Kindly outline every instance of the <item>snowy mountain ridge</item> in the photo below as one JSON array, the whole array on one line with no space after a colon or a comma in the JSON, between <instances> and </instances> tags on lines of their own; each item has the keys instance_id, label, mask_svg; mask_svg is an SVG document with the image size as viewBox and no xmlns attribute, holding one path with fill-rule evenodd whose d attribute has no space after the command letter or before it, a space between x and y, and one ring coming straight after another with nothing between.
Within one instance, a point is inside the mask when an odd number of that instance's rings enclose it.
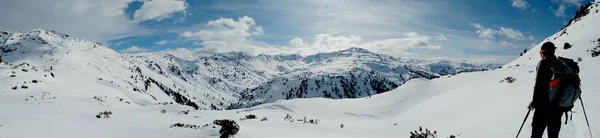
<instances>
[{"instance_id":1,"label":"snowy mountain ridge","mask_svg":"<svg viewBox=\"0 0 600 138\"><path fill-rule=\"evenodd\" d=\"M456 73L489 70L488 66L442 61L430 61L411 59L398 59L385 55L373 53L365 49L355 48L328 53L323 53L303 57L296 55L251 55L241 52L222 53L207 57L202 57L192 61L182 59L166 53L154 53L120 54L109 48L98 43L75 38L69 35L38 29L27 32L0 32L0 47L1 55L5 61L14 64L26 63L49 72L62 71L70 76L77 75L66 71L80 70L82 76L94 79L101 78L117 84L119 91L126 93L142 93L147 99L139 99L141 103L153 102L160 103L173 101L180 104L202 109L218 109L248 107L234 104L255 105L283 99L322 97L335 98L359 98L384 92L396 88L406 81L415 78L424 78L431 79ZM262 93L268 93L263 89L270 89L278 93L270 92L268 99L254 100L244 99ZM306 87L300 92L298 88L310 82L310 88ZM278 82L292 80L292 83ZM362 85L358 85L357 80L361 80ZM91 81L89 85L98 85ZM73 83L68 80L62 80L68 83ZM19 84L11 81L15 85Z\"/></svg>"}]
</instances>

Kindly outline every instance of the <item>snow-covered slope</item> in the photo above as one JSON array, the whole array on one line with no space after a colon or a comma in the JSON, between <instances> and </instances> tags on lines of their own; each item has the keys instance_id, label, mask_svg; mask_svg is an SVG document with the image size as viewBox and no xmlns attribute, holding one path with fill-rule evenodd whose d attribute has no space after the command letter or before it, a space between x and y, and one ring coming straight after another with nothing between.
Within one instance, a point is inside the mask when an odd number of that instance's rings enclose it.
<instances>
[{"instance_id":1,"label":"snow-covered slope","mask_svg":"<svg viewBox=\"0 0 600 138\"><path fill-rule=\"evenodd\" d=\"M125 59L133 62L137 66L146 67L157 73L172 79L180 79L191 85L202 85L207 86L206 90L213 94L222 93L233 96L234 101L229 97L219 95L215 98L225 101L211 101L210 109L235 108L251 107L259 104L272 102L283 99L322 97L333 98L357 98L364 97L390 90L413 78L423 78L432 79L444 75L466 72L481 71L496 67L492 65L482 65L445 61L431 61L412 59L397 59L390 56L378 54L359 48L350 48L350 49L327 53L322 53L305 57L294 55L261 55L255 56L240 52L223 53L190 61L183 60L167 54L157 53L148 53L125 55ZM434 67L442 67L445 69L438 69ZM362 85L353 85L358 84L359 79Z\"/></svg>"},{"instance_id":2,"label":"snow-covered slope","mask_svg":"<svg viewBox=\"0 0 600 138\"><path fill-rule=\"evenodd\" d=\"M295 55L261 55L255 56L240 52L223 53L190 61L181 59L172 55L163 53L120 54L111 49L100 44L75 38L68 35L46 30L33 30L28 32L0 32L0 54L7 63L10 69L4 71L19 77L9 79L3 84L13 84L2 88L8 90L15 86L21 86L22 79L40 79L36 76L22 76L19 69L23 68L52 73L59 77L50 78L54 81L63 83L64 87L77 87L83 85L103 90L120 93L119 96L138 104L144 106L150 103L176 103L193 107L199 109L217 109L245 107L259 103L271 102L282 99L317 97L325 96L331 98L356 98L383 92L397 87L407 80L414 78L435 78L448 73L445 71L435 70L427 68L428 64L423 64L419 66L409 66L401 60L384 55L373 53L363 49L355 48L329 53L323 53L306 57L302 57ZM284 90L279 88L286 88L295 89L301 87L302 83L286 83L282 85L268 85L281 80L289 80L322 81L326 84L311 89L303 90L305 96L288 90L282 95L299 95L285 97L277 96L266 101L247 100L248 95L258 95L262 89ZM340 81L339 77L352 80L354 74L361 74L363 84L370 83L370 85L360 85L350 89L345 82ZM467 67L471 71L475 71L488 69L464 63L468 66L456 65L445 66L451 70ZM322 94L325 89L329 90L340 89L335 93ZM43 85L38 87L43 90L51 89ZM421 63L432 62L415 60ZM110 82L109 86L101 82ZM86 95L104 95L95 93ZM238 104L245 106L231 106ZM50 79L47 74L45 78ZM330 81L325 82L325 78Z\"/></svg>"},{"instance_id":3,"label":"snow-covered slope","mask_svg":"<svg viewBox=\"0 0 600 138\"><path fill-rule=\"evenodd\" d=\"M250 130L241 133L239 137L408 137L410 131L418 130L420 126L436 130L439 137L445 137L452 135L469 138L502 138L515 136L527 112L526 106L531 101L535 76L536 63L540 60L538 52L543 41L524 55L500 69L490 71L467 73L430 80L420 79L413 79L398 88L386 93L375 95L369 98L338 100L324 99L320 98L283 101L262 105L250 109L238 110L243 114L253 114L281 119L285 114L289 114L295 118L315 118L320 120L318 125L305 125L301 123L287 122L273 124L243 121ZM600 74L596 73L600 66L600 57L592 56L593 51L598 51L600 47L600 33L597 25L600 21L600 13L595 12L599 7L600 2L596 1L590 8L590 13L565 28L567 33L561 31L546 40L558 44L557 55L575 59L581 58L580 62L583 98L592 133L597 136L600 132L600 103L593 98L600 96L597 92ZM574 109L573 117L568 124L563 124L560 137L575 138L589 138L590 136L581 104L577 103ZM520 137L530 137L532 115L530 115ZM572 44L573 48L565 49L561 46L566 42ZM507 77L513 77L517 80L512 83L503 80ZM229 114L223 113L224 117Z\"/></svg>"},{"instance_id":4,"label":"snow-covered slope","mask_svg":"<svg viewBox=\"0 0 600 138\"><path fill-rule=\"evenodd\" d=\"M2 57L7 63L0 64L0 137L199 137L216 138L220 127L211 125L197 129L169 127L173 124L180 123L200 125L211 124L213 120L226 118L236 120L240 126L240 132L235 136L247 138L312 137L342 137L346 138L381 137L408 137L410 132L422 127L436 130L441 138L450 135L469 138L491 137L495 138L514 137L527 111L526 106L531 99L540 44L521 57L499 69L489 71L465 73L442 76L436 79L414 78L406 82L393 76L403 76L402 71L435 76L461 71L444 67L455 63L439 62L446 65L407 65L400 59L393 60L384 56L378 56L359 49L340 51L336 54L322 54L309 57L289 56L249 55L241 53L226 53L191 61L182 60L167 54L143 54L121 55L103 46L50 31L35 30L30 32L0 32ZM566 33L560 32L546 39L560 45L566 41L574 45L571 49L558 49L557 55L572 58L582 57L580 61L583 97L592 132L597 135L600 131L600 103L593 98L600 96L597 92L600 74L595 73L600 67L600 57L592 57L592 51L598 51L600 34L596 25L600 22L600 14L592 12L566 27ZM382 86L392 82L404 84L388 92L369 96L369 93L359 92L354 96L364 98L344 99L310 98L306 99L278 100L270 94L282 94L278 90L294 90L289 97L313 97L326 96L304 91L314 89L315 93L326 88L316 89L316 80L331 83L328 87L343 91L343 84L355 84L359 86L345 88L372 92L373 86L366 82L381 82ZM574 108L573 120L563 126L561 137L589 137L581 105ZM267 103L250 108L221 111L211 110L192 110L195 103L200 109L221 108L229 106L227 102L233 103L244 102L262 102ZM528 137L531 130L531 115L520 137ZM239 120L250 113L260 118L267 117L268 121L252 120ZM112 111L110 118L95 118L101 111ZM338 98L353 98L342 93L329 93ZM316 125L297 119L319 119ZM510 76L517 79L512 84L501 80ZM292 121L283 119L288 113L292 117ZM594 4L590 11L598 10L598 6ZM288 98L284 92L279 98L284 99Z\"/></svg>"}]
</instances>

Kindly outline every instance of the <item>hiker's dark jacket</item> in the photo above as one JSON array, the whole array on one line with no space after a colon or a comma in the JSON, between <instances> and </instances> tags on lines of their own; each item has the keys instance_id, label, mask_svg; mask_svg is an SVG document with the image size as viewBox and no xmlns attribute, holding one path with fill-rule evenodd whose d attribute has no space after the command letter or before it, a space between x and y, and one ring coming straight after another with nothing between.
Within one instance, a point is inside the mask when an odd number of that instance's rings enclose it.
<instances>
[{"instance_id":1,"label":"hiker's dark jacket","mask_svg":"<svg viewBox=\"0 0 600 138\"><path fill-rule=\"evenodd\" d=\"M549 98L550 84L551 80L554 79L554 73L553 69L562 69L566 68L564 62L563 64L560 60L567 62L574 62L573 60L565 58L559 57L560 59L559 61L556 56L552 55L554 56L549 56L539 62L537 68L537 74L534 89L533 99L531 105L534 108L539 108L546 109L549 107L554 107L550 102Z\"/></svg>"}]
</instances>

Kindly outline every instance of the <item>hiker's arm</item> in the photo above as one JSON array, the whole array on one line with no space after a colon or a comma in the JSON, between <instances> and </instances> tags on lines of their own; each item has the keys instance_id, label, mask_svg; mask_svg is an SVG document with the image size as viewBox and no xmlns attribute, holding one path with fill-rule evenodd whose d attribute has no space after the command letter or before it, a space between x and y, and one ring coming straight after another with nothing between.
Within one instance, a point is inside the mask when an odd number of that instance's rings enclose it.
<instances>
[{"instance_id":1,"label":"hiker's arm","mask_svg":"<svg viewBox=\"0 0 600 138\"><path fill-rule=\"evenodd\" d=\"M542 102L548 101L548 96L549 86L550 80L553 74L550 65L546 62L541 62L538 66L536 78L536 82L535 82L533 98L531 105L534 108L539 107L540 104L545 104Z\"/></svg>"}]
</instances>

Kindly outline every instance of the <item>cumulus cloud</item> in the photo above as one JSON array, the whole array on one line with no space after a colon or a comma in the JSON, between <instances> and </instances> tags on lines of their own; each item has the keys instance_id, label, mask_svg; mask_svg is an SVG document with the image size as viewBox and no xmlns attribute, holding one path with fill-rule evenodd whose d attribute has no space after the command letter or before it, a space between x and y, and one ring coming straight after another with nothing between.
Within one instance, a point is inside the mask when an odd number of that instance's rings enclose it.
<instances>
[{"instance_id":1,"label":"cumulus cloud","mask_svg":"<svg viewBox=\"0 0 600 138\"><path fill-rule=\"evenodd\" d=\"M558 9L554 9L551 5L550 8L554 13L556 17L565 17L565 12L567 9L568 8L572 7L579 8L580 5L582 5L582 0L552 0L553 3L557 3L560 5L556 8Z\"/></svg>"},{"instance_id":2,"label":"cumulus cloud","mask_svg":"<svg viewBox=\"0 0 600 138\"><path fill-rule=\"evenodd\" d=\"M326 33L322 33L315 35L307 41L298 37L294 38L289 41L289 46L274 46L259 41L255 41L250 37L258 35L262 35L264 32L261 26L257 24L253 18L247 16L243 16L235 20L231 18L222 18L208 22L199 31L186 31L180 34L183 37L195 41L195 45L201 45L202 47L192 51L197 55L209 55L217 53L236 51L241 51L253 54L291 54L308 55L325 52L331 52L346 49L353 47L361 47L375 52L393 55L409 55L411 50L437 50L442 48L441 46L430 44L430 37L421 35L416 32L404 32L402 36L396 38L364 41L360 36L350 35L337 35Z\"/></svg>"},{"instance_id":3,"label":"cumulus cloud","mask_svg":"<svg viewBox=\"0 0 600 138\"><path fill-rule=\"evenodd\" d=\"M358 45L356 44L362 41L361 37L357 36L349 35L351 36L334 36L330 34L318 34L316 37L316 41L314 42L313 47L350 47Z\"/></svg>"},{"instance_id":4,"label":"cumulus cloud","mask_svg":"<svg viewBox=\"0 0 600 138\"><path fill-rule=\"evenodd\" d=\"M563 4L561 4L557 9L553 9L551 6L550 8L553 12L556 17L565 17L565 11L567 7Z\"/></svg>"},{"instance_id":5,"label":"cumulus cloud","mask_svg":"<svg viewBox=\"0 0 600 138\"><path fill-rule=\"evenodd\" d=\"M520 31L509 28L501 27L500 30L501 34L511 39L516 40L525 40L528 38L524 36Z\"/></svg>"},{"instance_id":6,"label":"cumulus cloud","mask_svg":"<svg viewBox=\"0 0 600 138\"><path fill-rule=\"evenodd\" d=\"M301 38L297 38L297 37L295 38L291 40L290 40L289 44L293 47L302 47L306 46Z\"/></svg>"},{"instance_id":7,"label":"cumulus cloud","mask_svg":"<svg viewBox=\"0 0 600 138\"><path fill-rule=\"evenodd\" d=\"M132 35L138 32L144 32L144 29L131 22L125 14L124 9L134 0L62 0L58 1L38 0L10 0L4 1L0 5L0 18L5 20L0 21L0 28L15 31L26 31L39 28L44 29L55 30L60 32L69 34L76 37L88 39L96 41L102 41Z\"/></svg>"},{"instance_id":8,"label":"cumulus cloud","mask_svg":"<svg viewBox=\"0 0 600 138\"><path fill-rule=\"evenodd\" d=\"M204 29L196 32L186 31L180 35L189 39L201 40L205 42L210 41L219 41L240 42L244 41L249 37L264 34L262 27L257 25L254 19L248 16L238 17L237 21L231 18L221 18L216 20L210 21L206 24Z\"/></svg>"},{"instance_id":9,"label":"cumulus cloud","mask_svg":"<svg viewBox=\"0 0 600 138\"><path fill-rule=\"evenodd\" d=\"M120 51L120 52L125 53L134 53L143 52L147 52L148 50L148 49L136 46L137 45L134 45L126 49Z\"/></svg>"},{"instance_id":10,"label":"cumulus cloud","mask_svg":"<svg viewBox=\"0 0 600 138\"><path fill-rule=\"evenodd\" d=\"M155 43L158 45L163 45L167 43L167 41L166 40L162 40Z\"/></svg>"},{"instance_id":11,"label":"cumulus cloud","mask_svg":"<svg viewBox=\"0 0 600 138\"><path fill-rule=\"evenodd\" d=\"M252 36L262 35L264 32L262 27L258 25L254 19L246 15L235 20L231 18L222 18L210 21L203 26L203 28L197 31L186 31L180 34L183 37L189 40L194 40L194 45L202 46L202 48L197 50L200 53L207 55L236 51L242 51L250 53L260 53L256 51L265 51L269 45L264 42L251 40Z\"/></svg>"},{"instance_id":12,"label":"cumulus cloud","mask_svg":"<svg viewBox=\"0 0 600 138\"><path fill-rule=\"evenodd\" d=\"M389 39L378 41L377 41L370 43L365 44L372 47L368 47L366 48L373 49L378 49L382 50L387 49L400 49L404 50L413 48L422 49L436 50L442 48L439 46L430 44L429 41L429 37L425 36L417 36L419 37L399 38Z\"/></svg>"},{"instance_id":13,"label":"cumulus cloud","mask_svg":"<svg viewBox=\"0 0 600 138\"><path fill-rule=\"evenodd\" d=\"M188 6L186 2L182 0L152 0L150 1L144 2L140 9L136 10L134 14L133 18L135 22L141 22L149 20L153 20L160 21L166 18L168 18L172 16L170 15L180 12L184 12Z\"/></svg>"},{"instance_id":14,"label":"cumulus cloud","mask_svg":"<svg viewBox=\"0 0 600 138\"><path fill-rule=\"evenodd\" d=\"M511 43L506 41L502 41L500 44L505 47L509 47L514 48L515 47L514 44Z\"/></svg>"},{"instance_id":15,"label":"cumulus cloud","mask_svg":"<svg viewBox=\"0 0 600 138\"><path fill-rule=\"evenodd\" d=\"M498 31L490 28L486 28L484 27L479 23L473 23L475 24L471 24L477 29L476 32L479 36L479 37L486 38L491 38L491 39L495 38L494 36L500 32Z\"/></svg>"},{"instance_id":16,"label":"cumulus cloud","mask_svg":"<svg viewBox=\"0 0 600 138\"><path fill-rule=\"evenodd\" d=\"M167 49L160 52L165 53L167 53L179 58L187 60L194 60L202 56L197 53L197 50L192 50L185 48L178 48L176 49Z\"/></svg>"},{"instance_id":17,"label":"cumulus cloud","mask_svg":"<svg viewBox=\"0 0 600 138\"><path fill-rule=\"evenodd\" d=\"M488 28L483 27L480 23L475 23L471 25L477 29L476 32L479 36L479 37L487 39L494 39L496 35L501 35L513 40L521 41L530 39L534 39L533 38L532 36L526 37L524 34L517 30L511 28L501 27L497 31L496 29Z\"/></svg>"},{"instance_id":18,"label":"cumulus cloud","mask_svg":"<svg viewBox=\"0 0 600 138\"><path fill-rule=\"evenodd\" d=\"M438 50L443 48L437 45L431 44L429 36L424 36L419 34L415 32L406 32L404 37L394 38L389 39L365 41L358 36L338 36L330 34L319 34L315 36L314 42L310 43L303 42L303 47L288 48L284 48L282 52L287 53L304 55L308 55L325 52L331 52L339 50L347 49L353 47L357 47L364 48L371 51L378 53L386 54L394 56L412 56L414 55L413 51L425 51ZM290 42L300 42L301 39L295 39Z\"/></svg>"},{"instance_id":19,"label":"cumulus cloud","mask_svg":"<svg viewBox=\"0 0 600 138\"><path fill-rule=\"evenodd\" d=\"M410 37L419 37L419 36L416 32L410 31L412 32L408 32L404 33L405 36Z\"/></svg>"},{"instance_id":20,"label":"cumulus cloud","mask_svg":"<svg viewBox=\"0 0 600 138\"><path fill-rule=\"evenodd\" d=\"M524 0L512 0L512 6L516 8L518 8L522 10L524 10L528 8L529 7L529 3Z\"/></svg>"},{"instance_id":21,"label":"cumulus cloud","mask_svg":"<svg viewBox=\"0 0 600 138\"><path fill-rule=\"evenodd\" d=\"M150 31L141 26L127 16L125 11L131 3L138 0L60 0L56 1L42 0L3 0L0 5L0 19L5 19L0 22L0 29L14 31L26 31L34 29L46 29L68 34L75 37L82 38L94 41L105 41L137 35L149 33ZM150 19L147 17L155 17L151 19L164 19L168 17L163 14L151 14L154 13L162 13L167 12L169 8L161 7L170 5L156 5L150 7L146 4L159 2L164 0L158 1L144 1L143 10L138 10L138 19ZM177 3L184 3L182 0ZM146 12L148 14L141 14Z\"/></svg>"}]
</instances>

